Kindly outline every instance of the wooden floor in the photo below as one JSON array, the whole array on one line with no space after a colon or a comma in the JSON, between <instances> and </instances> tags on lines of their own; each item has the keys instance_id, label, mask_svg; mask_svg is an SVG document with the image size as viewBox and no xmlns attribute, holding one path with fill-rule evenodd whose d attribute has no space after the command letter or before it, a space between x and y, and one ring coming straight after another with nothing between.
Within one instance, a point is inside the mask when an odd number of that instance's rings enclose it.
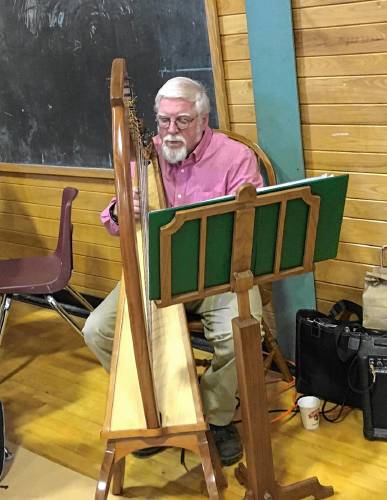
<instances>
[{"instance_id":1,"label":"wooden floor","mask_svg":"<svg viewBox=\"0 0 387 500\"><path fill-rule=\"evenodd\" d=\"M5 404L7 434L9 439L34 452L92 478L97 478L105 445L99 435L104 416L108 376L95 360L78 336L54 312L14 301L0 353L0 398ZM316 475L322 484L333 484L338 499L354 500L376 498L387 498L387 442L369 442L362 437L362 413L353 410L342 423L332 424L322 421L318 431L307 431L301 428L299 416L272 424L272 438L276 477L283 485ZM197 458L187 451L186 462L188 471L181 465L179 450L169 449L157 456L144 460L127 457L125 497L172 499L180 498L193 499L202 498L204 493L203 478ZM270 408L287 408L293 396L291 390L277 395L284 386L280 384L269 385ZM226 469L230 485L224 496L226 500L243 498L243 490L233 477L234 466Z\"/></svg>"}]
</instances>

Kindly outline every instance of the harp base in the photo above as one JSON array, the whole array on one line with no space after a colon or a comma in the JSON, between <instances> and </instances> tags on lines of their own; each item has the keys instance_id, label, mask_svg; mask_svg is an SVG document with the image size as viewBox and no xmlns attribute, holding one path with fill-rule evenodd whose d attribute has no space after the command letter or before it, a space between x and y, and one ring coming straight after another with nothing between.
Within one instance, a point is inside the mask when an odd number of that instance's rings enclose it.
<instances>
[{"instance_id":1,"label":"harp base","mask_svg":"<svg viewBox=\"0 0 387 500\"><path fill-rule=\"evenodd\" d=\"M211 500L217 500L221 498L221 491L227 487L227 480L223 473L219 457L210 431L198 431L200 432L178 434L165 437L139 437L115 439L108 440L97 486L95 496L95 500L103 500L107 499L111 483L112 481L112 494L117 495L122 493L124 480L125 462L126 455L137 450L155 446L176 447L187 449L199 455L201 459L208 495Z\"/></svg>"}]
</instances>

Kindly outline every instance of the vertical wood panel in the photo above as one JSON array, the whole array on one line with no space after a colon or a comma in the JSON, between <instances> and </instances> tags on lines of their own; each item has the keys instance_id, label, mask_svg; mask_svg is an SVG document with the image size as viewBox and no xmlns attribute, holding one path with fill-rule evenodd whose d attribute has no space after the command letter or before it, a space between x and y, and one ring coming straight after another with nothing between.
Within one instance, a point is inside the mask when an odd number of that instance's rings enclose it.
<instances>
[{"instance_id":1,"label":"vertical wood panel","mask_svg":"<svg viewBox=\"0 0 387 500\"><path fill-rule=\"evenodd\" d=\"M249 57L245 0L220 0L216 1L218 18L215 23L214 15L215 9L214 4L216 0L206 0L207 14L212 21L209 29L210 35L210 46L218 44L216 49L218 64L221 65L222 81L224 96L222 107L227 101L227 108L223 114L227 117L219 124L225 128L229 128L257 142L257 133L254 129L255 120L254 99L251 84L251 67ZM215 32L218 29L218 38L211 44L211 32ZM209 15L209 5L212 9ZM223 60L219 63L219 57Z\"/></svg>"},{"instance_id":2,"label":"vertical wood panel","mask_svg":"<svg viewBox=\"0 0 387 500\"><path fill-rule=\"evenodd\" d=\"M208 33L211 56L216 100L219 125L220 128L229 129L229 118L225 82L222 49L220 40L219 23L217 9L217 4L216 0L205 0L205 4L207 20Z\"/></svg>"},{"instance_id":3,"label":"vertical wood panel","mask_svg":"<svg viewBox=\"0 0 387 500\"><path fill-rule=\"evenodd\" d=\"M225 15L230 15L244 13L245 11L245 0L217 0L218 11L220 16Z\"/></svg>"}]
</instances>

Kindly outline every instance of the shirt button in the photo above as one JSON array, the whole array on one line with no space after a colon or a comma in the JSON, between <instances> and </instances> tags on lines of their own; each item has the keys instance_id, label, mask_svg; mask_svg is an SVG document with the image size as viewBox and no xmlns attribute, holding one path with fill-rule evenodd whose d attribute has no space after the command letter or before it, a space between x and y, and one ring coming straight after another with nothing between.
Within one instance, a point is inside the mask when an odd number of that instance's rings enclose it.
<instances>
[{"instance_id":1,"label":"shirt button","mask_svg":"<svg viewBox=\"0 0 387 500\"><path fill-rule=\"evenodd\" d=\"M181 173L184 173L184 169L181 169Z\"/></svg>"},{"instance_id":2,"label":"shirt button","mask_svg":"<svg viewBox=\"0 0 387 500\"><path fill-rule=\"evenodd\" d=\"M181 199L182 195L180 194L178 194L177 197L179 199Z\"/></svg>"}]
</instances>

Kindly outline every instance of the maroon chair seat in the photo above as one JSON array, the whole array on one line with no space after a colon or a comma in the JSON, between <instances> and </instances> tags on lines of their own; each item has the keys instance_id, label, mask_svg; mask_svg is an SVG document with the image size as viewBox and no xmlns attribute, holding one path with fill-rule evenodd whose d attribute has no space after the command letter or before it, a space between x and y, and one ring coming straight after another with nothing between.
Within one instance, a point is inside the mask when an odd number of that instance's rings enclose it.
<instances>
[{"instance_id":1,"label":"maroon chair seat","mask_svg":"<svg viewBox=\"0 0 387 500\"><path fill-rule=\"evenodd\" d=\"M92 306L77 292L69 284L73 267L72 256L72 232L71 213L72 203L78 193L78 189L67 187L63 189L59 232L56 250L49 255L35 256L24 258L0 260L0 341L4 330L12 299L15 294L24 295L44 295L47 303L59 313L78 333L82 334L81 330L59 303L53 297L54 293L65 289L89 311L93 310Z\"/></svg>"},{"instance_id":2,"label":"maroon chair seat","mask_svg":"<svg viewBox=\"0 0 387 500\"><path fill-rule=\"evenodd\" d=\"M54 293L61 290L66 286L71 274L71 269L67 280L59 279L63 265L63 261L57 254L50 255L0 261L0 293L25 294L41 294Z\"/></svg>"}]
</instances>

